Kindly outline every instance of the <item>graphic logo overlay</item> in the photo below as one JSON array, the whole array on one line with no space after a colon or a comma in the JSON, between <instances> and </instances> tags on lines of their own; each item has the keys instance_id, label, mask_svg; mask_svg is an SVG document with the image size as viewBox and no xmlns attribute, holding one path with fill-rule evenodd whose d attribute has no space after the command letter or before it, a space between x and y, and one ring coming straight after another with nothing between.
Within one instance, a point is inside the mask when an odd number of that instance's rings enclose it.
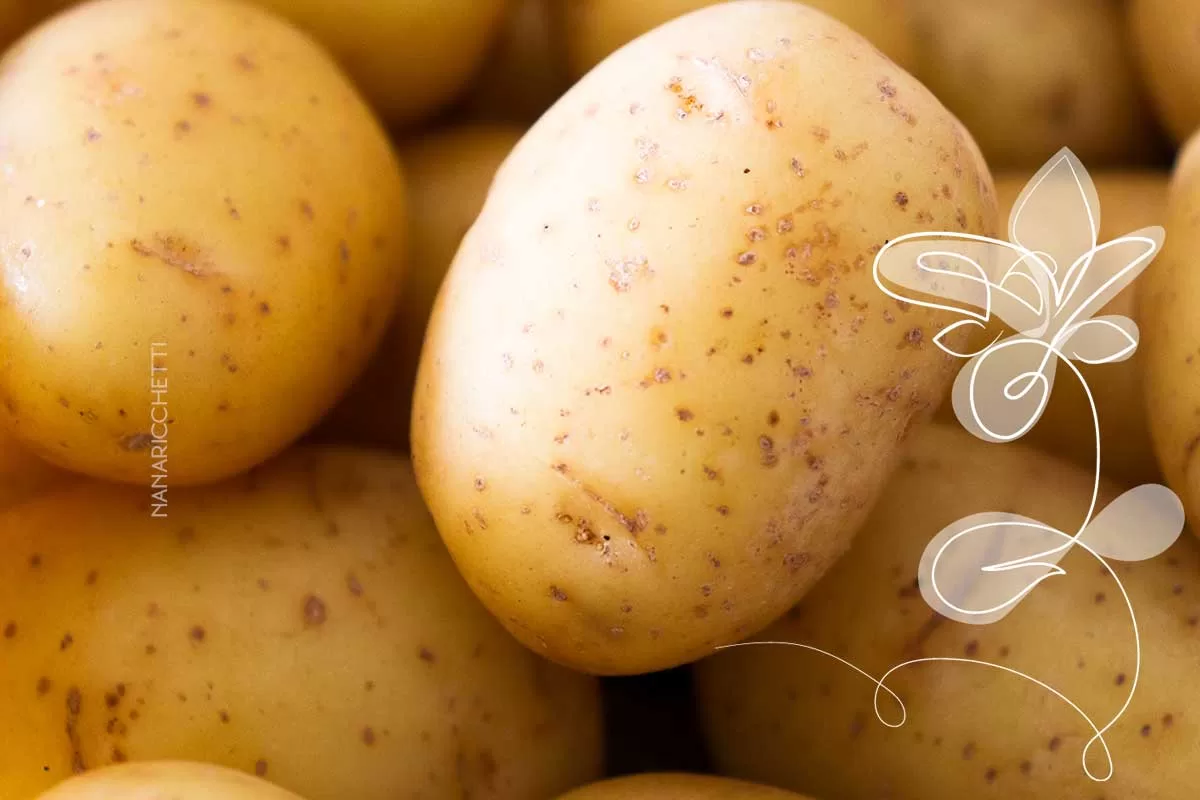
<instances>
[{"instance_id":1,"label":"graphic logo overlay","mask_svg":"<svg viewBox=\"0 0 1200 800\"><path fill-rule=\"evenodd\" d=\"M1127 710L1137 689L1141 665L1140 634L1132 602L1108 560L1135 561L1156 557L1170 547L1182 533L1185 517L1180 499L1164 485L1146 484L1133 488L1097 511L1101 470L1100 425L1094 398L1077 364L1107 365L1129 358L1136 350L1139 332L1135 321L1120 315L1094 316L1145 269L1161 248L1166 232L1160 227L1146 228L1104 243L1098 242L1100 208L1095 186L1077 157L1065 148L1049 160L1022 190L1009 217L1008 241L962 233L938 232L908 234L887 243L875 257L874 278L882 292L907 303L960 315L933 339L944 352L967 360L953 386L952 403L957 418L967 431L989 443L1015 442L1036 425L1047 406L1060 364L1077 380L1087 396L1096 445L1092 492L1086 516L1072 533L1015 513L985 510L954 522L935 535L923 553L917 576L921 594L930 608L950 620L982 626L1002 619L1044 580L1066 572L1058 563L1076 545L1095 558L1120 589L1132 626L1136 665L1125 702L1102 726L1060 691L1033 676L990 662L966 658L921 658L899 663L877 680L849 662L819 648L788 642L749 642L743 644L784 644L818 652L840 661L876 683L875 710L881 724L900 728L907 716L901 701L885 684L893 673L909 665L939 661L976 664L1004 671L1046 689L1077 712L1094 732L1081 753L1082 770L1095 782L1109 781L1115 768L1104 736ZM1009 329L978 350L958 350L949 341L984 333L997 320ZM880 711L880 692L886 692L902 711L899 723L886 721ZM1090 748L1101 745L1108 771L1096 775L1088 765Z\"/></svg>"}]
</instances>

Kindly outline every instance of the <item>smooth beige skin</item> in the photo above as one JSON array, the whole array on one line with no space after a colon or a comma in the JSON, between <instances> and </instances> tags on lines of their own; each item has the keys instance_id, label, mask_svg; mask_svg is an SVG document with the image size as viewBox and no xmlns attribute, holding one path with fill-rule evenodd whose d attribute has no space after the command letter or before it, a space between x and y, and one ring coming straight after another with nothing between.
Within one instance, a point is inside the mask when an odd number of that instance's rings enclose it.
<instances>
[{"instance_id":1,"label":"smooth beige skin","mask_svg":"<svg viewBox=\"0 0 1200 800\"><path fill-rule=\"evenodd\" d=\"M573 77L580 78L606 57L637 37L677 17L714 4L720 0L645 0L638 2L623 0L566 0L562 3L563 27L568 67ZM911 69L915 61L914 40L908 21L907 4L913 0L807 0L806 6L825 12L857 31L904 68Z\"/></svg>"},{"instance_id":2,"label":"smooth beige skin","mask_svg":"<svg viewBox=\"0 0 1200 800\"><path fill-rule=\"evenodd\" d=\"M801 796L780 789L724 778L702 775L667 773L652 773L610 779L577 789L562 796L559 800L804 800Z\"/></svg>"},{"instance_id":3,"label":"smooth beige skin","mask_svg":"<svg viewBox=\"0 0 1200 800\"><path fill-rule=\"evenodd\" d=\"M1104 474L1131 485L1162 480L1151 441L1143 387L1143 353L1141 347L1131 358L1119 363L1095 366L1078 363L1094 399L1101 426L1101 469ZM1099 242L1110 241L1148 227L1165 225L1169 174L1152 171L1117 170L1092 173L1101 208ZM1095 470L1095 435L1092 408L1082 387L1069 371L1059 371L1051 398L1039 423L1027 434L1024 441L1079 464L1089 471ZM997 174L995 180L1002 221L1005 227L1013 204L1032 176L1031 172ZM1139 320L1135 298L1144 279L1140 277L1096 314L1121 314ZM956 424L951 401L947 399L938 412L939 418Z\"/></svg>"},{"instance_id":4,"label":"smooth beige skin","mask_svg":"<svg viewBox=\"0 0 1200 800\"><path fill-rule=\"evenodd\" d=\"M1200 520L1200 473L1195 469L1197 445L1200 441L1200 363L1200 320L1195 312L1200 299L1200 272L1195 265L1200 246L1200 134L1192 139L1180 156L1171 180L1165 226L1167 234L1162 252L1141 277L1139 291L1140 348L1144 365L1146 403L1154 449L1168 485L1181 496L1193 529Z\"/></svg>"},{"instance_id":5,"label":"smooth beige skin","mask_svg":"<svg viewBox=\"0 0 1200 800\"><path fill-rule=\"evenodd\" d=\"M482 68L476 76L462 107L470 119L494 120L525 124L531 123L555 102L572 84L566 66L565 42L561 33L563 8L570 4L560 0L509 0L510 8L500 33Z\"/></svg>"},{"instance_id":6,"label":"smooth beige skin","mask_svg":"<svg viewBox=\"0 0 1200 800\"><path fill-rule=\"evenodd\" d=\"M1081 768L1082 749L1094 732L1081 717L1043 688L1014 675L978 664L937 662L912 665L892 673L887 685L903 698L908 716L902 728L888 729L874 716L874 682L824 655L780 646L747 647L716 655L698 666L699 695L716 763L723 773L845 800L957 800L966 797L1038 800L1049 797L1181 800L1194 796L1192 755L1200 745L1193 672L1200 655L1200 554L1189 536L1148 562L1116 563L1136 613L1141 636L1142 672L1129 710L1106 735L1116 769L1109 783L1093 783ZM755 639L799 643L830 651L876 677L911 659L944 657L982 660L1027 673L1061 691L1103 727L1124 703L1133 681L1136 653L1130 618L1118 585L1088 553L1076 547L1060 564L1068 574L1045 581L1002 621L986 626L964 625L935 615L914 585L924 547L947 524L973 513L1009 510L1072 532L1083 522L1093 486L1089 473L1020 444L990 445L957 428L929 426L914 436L907 457L849 553L792 613ZM889 723L899 721L900 709L881 692L880 710ZM1101 745L1094 746L1089 763L1099 777L1106 773ZM1099 507L1117 494L1106 484Z\"/></svg>"},{"instance_id":7,"label":"smooth beige skin","mask_svg":"<svg viewBox=\"0 0 1200 800\"><path fill-rule=\"evenodd\" d=\"M52 466L33 455L20 444L5 433L0 430L0 509L16 504L37 494L74 481L76 476Z\"/></svg>"},{"instance_id":8,"label":"smooth beige skin","mask_svg":"<svg viewBox=\"0 0 1200 800\"><path fill-rule=\"evenodd\" d=\"M166 379L166 449L171 486L208 482L245 470L279 451L316 422L356 378L385 328L402 277L405 213L403 175L383 133L348 81L312 41L258 9L219 0L106 0L69 11L24 40L0 67L0 127L7 178L0 186L0 352L0 421L39 455L60 466L103 478L148 484L163 428L162 405L152 418L152 377ZM151 375L151 346L164 353Z\"/></svg>"},{"instance_id":9,"label":"smooth beige skin","mask_svg":"<svg viewBox=\"0 0 1200 800\"><path fill-rule=\"evenodd\" d=\"M468 124L441 130L407 142L402 149L409 199L409 267L397 312L372 360L347 397L334 410L318 434L321 438L408 450L413 389L425 330L439 287L464 236L481 209L496 170L521 137L521 128L499 124Z\"/></svg>"},{"instance_id":10,"label":"smooth beige skin","mask_svg":"<svg viewBox=\"0 0 1200 800\"><path fill-rule=\"evenodd\" d=\"M381 116L394 126L408 127L427 120L458 97L482 64L503 23L508 0L252 0L281 14L310 32L335 55Z\"/></svg>"},{"instance_id":11,"label":"smooth beige skin","mask_svg":"<svg viewBox=\"0 0 1200 800\"><path fill-rule=\"evenodd\" d=\"M257 774L311 800L362 800L548 797L599 777L601 754L598 688L595 680L554 667L520 647L483 609L458 576L422 504L405 460L351 450L305 450L221 486L171 491L168 519L150 517L145 490L93 484L37 499L0 515L0 629L13 632L0 639L0 739L0 796L8 800L32 798L79 767L94 768L121 761L180 759L213 763Z\"/></svg>"},{"instance_id":12,"label":"smooth beige skin","mask_svg":"<svg viewBox=\"0 0 1200 800\"><path fill-rule=\"evenodd\" d=\"M519 639L554 660L596 673L639 673L684 663L756 630L793 604L842 551L893 464L897 442L946 392L952 364L930 341L949 319L888 300L872 282L871 259L886 239L924 228L996 232L991 179L965 132L922 87L844 26L797 3L751 2L713 6L671 24L627 47L577 85L528 133L500 169L481 215L462 244L438 298L426 338L414 401L413 447L420 486L451 552L475 591Z\"/></svg>"},{"instance_id":13,"label":"smooth beige skin","mask_svg":"<svg viewBox=\"0 0 1200 800\"><path fill-rule=\"evenodd\" d=\"M128 763L95 770L67 780L39 797L38 800L277 800L303 800L296 795L266 781L241 772L208 764L172 761L142 763Z\"/></svg>"},{"instance_id":14,"label":"smooth beige skin","mask_svg":"<svg viewBox=\"0 0 1200 800\"><path fill-rule=\"evenodd\" d=\"M1129 16L1134 49L1145 85L1153 101L1160 118L1176 142L1185 142L1200 126L1200 50L1196 47L1200 39L1200 6L1190 0L1129 0Z\"/></svg>"},{"instance_id":15,"label":"smooth beige skin","mask_svg":"<svg viewBox=\"0 0 1200 800\"><path fill-rule=\"evenodd\" d=\"M1120 0L913 0L917 60L914 72L963 122L979 142L991 168L1037 168L1062 147L1068 146L1090 168L1144 161L1153 153L1155 139L1149 110L1141 97Z\"/></svg>"}]
</instances>

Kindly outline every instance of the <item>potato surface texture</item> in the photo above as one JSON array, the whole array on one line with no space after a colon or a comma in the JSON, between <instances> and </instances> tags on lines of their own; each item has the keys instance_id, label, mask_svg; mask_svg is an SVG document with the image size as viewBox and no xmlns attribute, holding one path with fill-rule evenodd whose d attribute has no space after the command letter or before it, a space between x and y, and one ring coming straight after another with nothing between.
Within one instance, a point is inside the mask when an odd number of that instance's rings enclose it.
<instances>
[{"instance_id":1,"label":"potato surface texture","mask_svg":"<svg viewBox=\"0 0 1200 800\"><path fill-rule=\"evenodd\" d=\"M893 464L897 443L909 426L929 415L948 386L950 360L930 342L946 319L887 298L872 281L872 258L888 238L919 229L994 232L996 216L991 179L965 131L922 87L850 30L821 13L790 2L741 2L712 6L661 27L604 62L545 114L506 160L441 289L427 333L414 399L413 452L421 490L461 571L485 603L525 644L561 663L596 673L638 673L678 665L756 630L787 610L843 550Z\"/></svg>"},{"instance_id":2,"label":"potato surface texture","mask_svg":"<svg viewBox=\"0 0 1200 800\"><path fill-rule=\"evenodd\" d=\"M913 72L965 124L977 140L993 172L1003 168L1037 168L1061 148L1067 145L1088 167L1121 165L1144 160L1154 151L1154 130L1148 105L1143 99L1126 28L1124 2L1117 0L913 0L917 61Z\"/></svg>"},{"instance_id":3,"label":"potato surface texture","mask_svg":"<svg viewBox=\"0 0 1200 800\"><path fill-rule=\"evenodd\" d=\"M699 693L716 764L723 773L828 797L862 800L887 796L899 800L957 800L968 797L1011 800L1108 797L1183 800L1194 796L1191 755L1200 744L1196 699L1190 674L1200 657L1200 554L1188 535L1164 553L1146 562L1113 562L1136 613L1141 639L1141 671L1129 708L1105 734L1115 770L1107 783L1093 782L1080 761L1094 729L1064 701L1026 678L981 663L914 663L891 673L885 684L902 699L908 716L900 728L888 728L875 716L873 680L823 654L779 646L752 646L717 654L698 666ZM1066 573L1041 582L1006 618L988 625L963 624L933 613L915 582L923 551L943 527L970 514L1009 510L1073 534L1083 522L1092 490L1092 474L1020 444L989 445L962 430L938 425L917 432L899 470L849 552L793 612L754 639L798 643L826 650L876 677L913 658L949 658L985 661L1049 684L1103 728L1128 699L1138 661L1130 615L1118 584L1098 561L1078 547L1059 562ZM901 721L901 708L881 690L879 712L891 725ZM1095 744L1086 761L1095 776L1107 774L1103 745ZM1105 483L1098 509L1118 494Z\"/></svg>"},{"instance_id":4,"label":"potato surface texture","mask_svg":"<svg viewBox=\"0 0 1200 800\"><path fill-rule=\"evenodd\" d=\"M722 0L646 0L642 3L623 0L570 0L562 5L563 32L569 68L579 78L609 55L637 37L675 18ZM809 0L805 5L831 15L864 36L903 67L910 69L914 58L912 35L907 17L909 0Z\"/></svg>"},{"instance_id":5,"label":"potato surface texture","mask_svg":"<svg viewBox=\"0 0 1200 800\"><path fill-rule=\"evenodd\" d=\"M233 770L200 763L163 761L123 764L92 771L82 776L69 779L41 796L37 800L303 800L295 795L264 780Z\"/></svg>"},{"instance_id":6,"label":"potato surface texture","mask_svg":"<svg viewBox=\"0 0 1200 800\"><path fill-rule=\"evenodd\" d=\"M258 775L310 800L360 800L547 797L600 776L599 693L594 679L566 671L528 653L491 618L458 576L421 502L406 460L344 449L298 450L233 482L172 493L168 519L149 517L143 491L92 483L37 499L0 514L0 541L7 556L0 565L0 706L0 734L7 744L0 758L0 796L8 800L29 799L74 772L126 761L181 759L214 763Z\"/></svg>"},{"instance_id":7,"label":"potato surface texture","mask_svg":"<svg viewBox=\"0 0 1200 800\"><path fill-rule=\"evenodd\" d=\"M650 773L610 779L577 789L563 796L558 800L804 800L799 795L779 789L713 776L676 773Z\"/></svg>"},{"instance_id":8,"label":"potato surface texture","mask_svg":"<svg viewBox=\"0 0 1200 800\"><path fill-rule=\"evenodd\" d=\"M1200 299L1200 270L1196 270L1196 255L1200 250L1200 134L1181 152L1170 185L1165 223L1166 239L1161 253L1139 280L1138 307L1145 380L1145 393L1150 429L1157 458L1168 483L1183 500L1193 532L1200 521L1200 473L1195 469L1200 423L1196 410L1200 403L1200 320L1195 312Z\"/></svg>"},{"instance_id":9,"label":"potato surface texture","mask_svg":"<svg viewBox=\"0 0 1200 800\"><path fill-rule=\"evenodd\" d=\"M1200 50L1196 47L1200 26L1200 5L1190 0L1130 0L1129 11L1133 42L1146 86L1165 126L1177 142L1183 143L1200 128Z\"/></svg>"},{"instance_id":10,"label":"potato surface texture","mask_svg":"<svg viewBox=\"0 0 1200 800\"><path fill-rule=\"evenodd\" d=\"M21 444L10 437L4 432L0 432L0 509L16 504L38 493L55 488L76 479L74 475L55 468L29 453Z\"/></svg>"},{"instance_id":11,"label":"potato surface texture","mask_svg":"<svg viewBox=\"0 0 1200 800\"><path fill-rule=\"evenodd\" d=\"M456 98L480 67L503 22L508 0L253 0L276 11L312 33L339 60L376 109L391 124L407 128L430 117Z\"/></svg>"},{"instance_id":12,"label":"potato surface texture","mask_svg":"<svg viewBox=\"0 0 1200 800\"><path fill-rule=\"evenodd\" d=\"M409 203L408 266L398 308L376 354L349 394L331 414L321 434L340 440L407 450L414 384L426 327L438 290L464 236L481 210L496 170L521 137L521 128L503 124L468 124L434 132L405 142L400 151L405 164Z\"/></svg>"},{"instance_id":13,"label":"potato surface texture","mask_svg":"<svg viewBox=\"0 0 1200 800\"><path fill-rule=\"evenodd\" d=\"M360 371L389 318L401 277L404 227L403 178L386 137L347 80L320 49L298 31L255 7L217 0L105 0L69 10L25 38L0 65L0 265L0 352L0 422L49 462L97 477L145 484L150 480L153 446L166 446L171 486L213 481L251 467L284 448L327 411ZM166 379L166 395L153 395L152 379Z\"/></svg>"}]
</instances>

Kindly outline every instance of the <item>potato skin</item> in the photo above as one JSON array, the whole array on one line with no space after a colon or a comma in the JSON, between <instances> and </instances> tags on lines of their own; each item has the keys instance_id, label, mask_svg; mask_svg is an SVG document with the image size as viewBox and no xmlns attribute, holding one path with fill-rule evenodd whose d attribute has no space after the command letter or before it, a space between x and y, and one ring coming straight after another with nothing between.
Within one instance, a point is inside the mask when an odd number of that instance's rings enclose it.
<instances>
[{"instance_id":1,"label":"potato skin","mask_svg":"<svg viewBox=\"0 0 1200 800\"><path fill-rule=\"evenodd\" d=\"M403 266L404 180L386 137L347 80L317 46L297 31L254 7L218 0L106 0L74 8L34 32L8 54L0 75L0 133L10 174L0 186L0 260L6 276L0 307L0 422L41 456L63 467L103 478L146 484L151 472L153 428L151 354L156 342L167 385L167 451L171 486L208 482L245 470L279 451L316 422L358 374L378 340L393 306Z\"/></svg>"},{"instance_id":2,"label":"potato skin","mask_svg":"<svg viewBox=\"0 0 1200 800\"><path fill-rule=\"evenodd\" d=\"M0 430L0 509L15 505L32 496L76 480L76 476L58 469L31 454L18 442L14 440L4 432Z\"/></svg>"},{"instance_id":3,"label":"potato skin","mask_svg":"<svg viewBox=\"0 0 1200 800\"><path fill-rule=\"evenodd\" d=\"M678 773L650 773L610 779L579 788L562 796L559 800L804 800L799 795L776 788L718 777Z\"/></svg>"},{"instance_id":4,"label":"potato skin","mask_svg":"<svg viewBox=\"0 0 1200 800\"><path fill-rule=\"evenodd\" d=\"M1104 474L1130 485L1162 480L1150 437L1142 374L1144 357L1141 348L1130 358L1119 363L1095 366L1077 363L1093 395L1101 425L1101 467ZM1147 227L1165 224L1169 174L1150 170L1111 170L1092 174L1101 206L1100 242L1108 241ZM1088 472L1095 470L1095 442L1091 407L1076 378L1062 371L1041 420L1023 440L1084 467ZM1033 172L996 174L995 181L1002 221L1006 223L1012 207ZM1138 321L1136 297L1143 280L1139 278L1096 314L1122 314ZM938 412L938 418L957 424L949 397Z\"/></svg>"},{"instance_id":5,"label":"potato skin","mask_svg":"<svg viewBox=\"0 0 1200 800\"><path fill-rule=\"evenodd\" d=\"M303 800L296 795L259 778L238 771L209 764L171 761L120 764L91 771L67 780L40 796L38 800L145 800L169 796L171 800Z\"/></svg>"},{"instance_id":6,"label":"potato skin","mask_svg":"<svg viewBox=\"0 0 1200 800\"><path fill-rule=\"evenodd\" d=\"M547 797L599 776L601 753L597 682L546 663L520 646L489 616L458 577L420 501L407 461L361 450L298 450L231 483L173 492L167 520L146 514L144 490L92 484L33 500L0 515L0 625L12 634L1 640L0 717L0 795L9 800L29 799L81 767L94 768L121 761L180 759L215 763L259 775L311 800L382 800L417 794L430 799Z\"/></svg>"},{"instance_id":7,"label":"potato skin","mask_svg":"<svg viewBox=\"0 0 1200 800\"><path fill-rule=\"evenodd\" d=\"M414 399L413 450L419 484L455 560L479 596L520 640L556 661L594 673L630 674L681 664L763 626L793 603L843 550L894 460L896 444L910 425L928 416L948 386L950 360L929 341L947 319L885 298L872 281L871 260L886 239L921 227L994 232L996 217L990 177L965 132L922 87L844 26L797 3L751 2L715 5L659 28L595 69L534 126L501 167L481 215L466 237L442 286L427 333Z\"/></svg>"},{"instance_id":8,"label":"potato skin","mask_svg":"<svg viewBox=\"0 0 1200 800\"><path fill-rule=\"evenodd\" d=\"M407 270L397 311L370 363L349 393L331 413L319 434L320 438L408 450L413 388L425 330L439 287L463 237L481 210L495 171L520 138L523 130L512 125L477 123L445 128L408 141L400 149L406 172L409 219Z\"/></svg>"},{"instance_id":9,"label":"potato skin","mask_svg":"<svg viewBox=\"0 0 1200 800\"><path fill-rule=\"evenodd\" d=\"M392 126L408 128L431 117L458 97L481 65L502 24L508 0L252 0L288 18L311 33L336 56L376 109Z\"/></svg>"},{"instance_id":10,"label":"potato skin","mask_svg":"<svg viewBox=\"0 0 1200 800\"><path fill-rule=\"evenodd\" d=\"M913 73L959 117L976 138L993 171L1005 168L1037 168L1062 147L1068 146L1089 168L1146 161L1155 152L1156 142L1149 109L1140 94L1135 65L1129 48L1123 0L913 0L917 61Z\"/></svg>"},{"instance_id":11,"label":"potato skin","mask_svg":"<svg viewBox=\"0 0 1200 800\"><path fill-rule=\"evenodd\" d=\"M580 78L606 57L637 37L677 17L714 4L722 0L645 0L638 2L623 0L569 0L562 4L563 29L568 67L573 77ZM914 41L908 22L908 0L806 0L805 5L831 15L864 36L903 68L911 69L915 60Z\"/></svg>"},{"instance_id":12,"label":"potato skin","mask_svg":"<svg viewBox=\"0 0 1200 800\"><path fill-rule=\"evenodd\" d=\"M1093 732L1081 718L1041 687L998 670L971 664L933 663L910 666L893 673L887 684L904 699L908 719L901 728L888 729L875 718L872 681L823 655L782 647L749 647L718 654L697 666L700 702L716 764L723 773L824 796L861 800L885 796L906 800L955 800L966 797L1029 800L1051 797L1185 798L1194 796L1190 755L1200 744L1191 671L1200 655L1196 624L1200 616L1200 552L1189 536L1149 562L1115 563L1138 617L1143 658L1141 675L1130 709L1106 735L1116 768L1109 783L1094 784L1081 769L1081 750ZM987 627L962 624L934 615L913 585L923 550L942 527L968 514L1005 509L1073 531L1082 522L1092 490L1090 474L1023 445L989 445L958 429L938 425L916 432L903 464L849 552L791 614L755 638L807 644L830 651L877 677L910 658L978 658L1026 673L1057 688L1103 725L1125 700L1134 674L1135 648L1128 613L1117 585L1086 552L1076 548L1060 562L1068 574L1045 581L1004 619ZM898 722L899 710L884 695L880 705L885 718ZM1097 775L1105 773L1098 744L1090 762ZM1116 495L1113 486L1104 485L1099 508Z\"/></svg>"},{"instance_id":13,"label":"potato skin","mask_svg":"<svg viewBox=\"0 0 1200 800\"><path fill-rule=\"evenodd\" d=\"M1164 124L1176 142L1183 143L1200 127L1200 54L1196 46L1196 31L1200 29L1200 6L1190 0L1130 0L1128 12L1134 47L1145 85Z\"/></svg>"},{"instance_id":14,"label":"potato skin","mask_svg":"<svg viewBox=\"0 0 1200 800\"><path fill-rule=\"evenodd\" d=\"M1138 306L1147 411L1155 452L1168 485L1181 496L1193 531L1200 520L1200 474L1193 470L1200 431L1195 410L1200 403L1200 361L1196 360L1200 326L1195 310L1200 298L1200 274L1195 267L1196 252L1200 252L1200 135L1195 136L1181 153L1170 182L1165 228L1167 233L1162 252L1139 279Z\"/></svg>"}]
</instances>

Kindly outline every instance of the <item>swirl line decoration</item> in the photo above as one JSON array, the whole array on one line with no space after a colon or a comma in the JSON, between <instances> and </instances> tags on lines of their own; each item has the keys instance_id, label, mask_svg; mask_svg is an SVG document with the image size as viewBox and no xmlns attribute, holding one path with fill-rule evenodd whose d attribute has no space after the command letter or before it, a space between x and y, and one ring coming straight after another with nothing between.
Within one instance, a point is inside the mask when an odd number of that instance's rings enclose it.
<instances>
[{"instance_id":1,"label":"swirl line decoration","mask_svg":"<svg viewBox=\"0 0 1200 800\"><path fill-rule=\"evenodd\" d=\"M1101 244L1098 240L1100 209L1095 186L1078 158L1066 147L1050 159L1027 184L1014 205L1008 223L1009 241L963 233L941 232L907 234L885 244L875 258L873 273L879 289L896 300L961 316L933 339L943 351L967 361L956 378L951 398L956 417L968 432L989 443L1015 442L1036 425L1047 406L1059 366L1065 366L1085 392L1091 412L1095 449L1091 498L1086 515L1072 533L1009 511L984 511L953 522L933 537L923 553L917 576L921 594L932 610L956 622L983 626L1002 619L1045 580L1066 574L1058 562L1076 545L1091 555L1119 587L1131 624L1136 666L1123 705L1101 725L1059 690L1023 672L982 660L958 658L918 658L898 664L878 679L832 653L808 645L786 642L746 642L728 647L768 644L798 647L834 658L875 683L875 716L887 727L900 727L908 716L901 700L886 684L891 675L906 666L934 661L974 664L1006 672L1044 688L1079 714L1093 732L1080 754L1083 771L1096 783L1110 780L1115 768L1104 734L1122 718L1137 691L1142 659L1139 627L1129 595L1108 560L1137 561L1159 556L1179 538L1184 526L1183 504L1169 488L1149 483L1128 490L1098 512L1101 477L1100 423L1094 399L1078 364L1103 365L1128 359L1138 347L1137 323L1121 315L1093 316L1149 266L1166 237L1162 227L1149 227ZM958 344L984 333L995 318L1008 330L974 351ZM887 721L879 705L883 692L901 709L899 722ZM1097 775L1089 765L1089 751L1099 744L1107 768Z\"/></svg>"}]
</instances>

